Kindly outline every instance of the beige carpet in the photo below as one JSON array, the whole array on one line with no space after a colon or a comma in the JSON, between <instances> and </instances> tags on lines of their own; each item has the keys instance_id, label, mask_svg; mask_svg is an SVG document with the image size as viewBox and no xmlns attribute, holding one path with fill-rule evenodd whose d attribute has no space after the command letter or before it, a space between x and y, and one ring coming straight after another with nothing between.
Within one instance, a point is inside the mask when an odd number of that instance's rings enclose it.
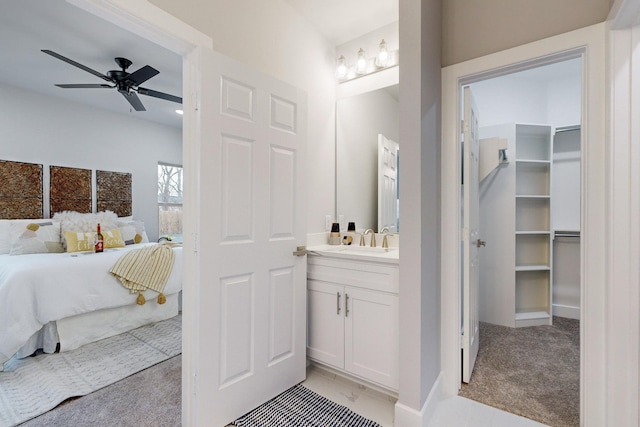
<instances>
[{"instance_id":1,"label":"beige carpet","mask_svg":"<svg viewBox=\"0 0 640 427\"><path fill-rule=\"evenodd\" d=\"M179 427L181 423L181 354L85 396L70 399L48 412L19 426L21 427L136 427Z\"/></svg>"},{"instance_id":2,"label":"beige carpet","mask_svg":"<svg viewBox=\"0 0 640 427\"><path fill-rule=\"evenodd\" d=\"M460 395L491 406L555 427L579 426L579 320L554 317L554 325L522 328L512 328L480 323L480 349L470 384L463 385Z\"/></svg>"}]
</instances>

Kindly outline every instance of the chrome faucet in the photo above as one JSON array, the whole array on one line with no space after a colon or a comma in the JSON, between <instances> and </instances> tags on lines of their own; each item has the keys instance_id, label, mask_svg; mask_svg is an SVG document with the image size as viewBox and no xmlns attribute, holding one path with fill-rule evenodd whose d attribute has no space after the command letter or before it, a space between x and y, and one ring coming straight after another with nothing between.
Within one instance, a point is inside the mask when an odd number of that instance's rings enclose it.
<instances>
[{"instance_id":1,"label":"chrome faucet","mask_svg":"<svg viewBox=\"0 0 640 427\"><path fill-rule=\"evenodd\" d=\"M368 229L364 231L360 244L362 246L364 246L364 235L369 234L371 234L370 246L372 247L376 247L375 233L373 229Z\"/></svg>"},{"instance_id":2,"label":"chrome faucet","mask_svg":"<svg viewBox=\"0 0 640 427\"><path fill-rule=\"evenodd\" d=\"M388 248L388 236L390 232L389 227L385 226L380 230L380 234L383 234L383 239L382 248Z\"/></svg>"}]
</instances>

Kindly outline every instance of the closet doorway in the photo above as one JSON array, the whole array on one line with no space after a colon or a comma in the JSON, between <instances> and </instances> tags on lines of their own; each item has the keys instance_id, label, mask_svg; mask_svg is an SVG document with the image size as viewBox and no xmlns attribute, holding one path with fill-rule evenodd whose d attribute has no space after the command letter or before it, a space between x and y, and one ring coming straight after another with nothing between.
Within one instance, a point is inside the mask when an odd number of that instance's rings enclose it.
<instances>
[{"instance_id":1,"label":"closet doorway","mask_svg":"<svg viewBox=\"0 0 640 427\"><path fill-rule=\"evenodd\" d=\"M475 82L468 85L477 106L480 145L479 162L479 236L484 246L479 246L478 316L480 329L480 349L474 370L468 383L463 385L460 395L551 425L579 425L580 352L579 348L580 286L580 183L582 59L578 57Z\"/></svg>"}]
</instances>

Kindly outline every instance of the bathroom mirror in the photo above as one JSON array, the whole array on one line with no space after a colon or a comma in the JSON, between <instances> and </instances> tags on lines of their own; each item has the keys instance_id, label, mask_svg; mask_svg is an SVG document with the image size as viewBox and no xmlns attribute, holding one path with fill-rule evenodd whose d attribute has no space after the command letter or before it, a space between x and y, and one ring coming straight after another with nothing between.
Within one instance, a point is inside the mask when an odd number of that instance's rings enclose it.
<instances>
[{"instance_id":1,"label":"bathroom mirror","mask_svg":"<svg viewBox=\"0 0 640 427\"><path fill-rule=\"evenodd\" d=\"M379 135L383 135L386 139L399 142L398 103L398 84L356 94L338 99L336 106L336 212L342 227L346 227L346 222L355 222L357 229L361 230L370 228L379 231L382 226L378 224L378 189ZM397 213L397 195L394 205ZM387 211L391 206L387 202ZM393 232L400 231L397 227Z\"/></svg>"}]
</instances>

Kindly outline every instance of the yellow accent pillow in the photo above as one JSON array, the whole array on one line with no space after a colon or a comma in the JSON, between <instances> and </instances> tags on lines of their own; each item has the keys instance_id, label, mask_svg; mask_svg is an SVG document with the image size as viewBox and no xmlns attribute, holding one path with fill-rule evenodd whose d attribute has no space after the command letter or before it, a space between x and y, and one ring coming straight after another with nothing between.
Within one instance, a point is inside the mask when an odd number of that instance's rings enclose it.
<instances>
[{"instance_id":1,"label":"yellow accent pillow","mask_svg":"<svg viewBox=\"0 0 640 427\"><path fill-rule=\"evenodd\" d=\"M121 232L119 228L109 230L101 231L104 241L104 248L118 248L125 247L125 243L122 237Z\"/></svg>"},{"instance_id":2,"label":"yellow accent pillow","mask_svg":"<svg viewBox=\"0 0 640 427\"><path fill-rule=\"evenodd\" d=\"M95 251L95 232L76 232L64 230L64 234L66 242L67 252Z\"/></svg>"}]
</instances>

